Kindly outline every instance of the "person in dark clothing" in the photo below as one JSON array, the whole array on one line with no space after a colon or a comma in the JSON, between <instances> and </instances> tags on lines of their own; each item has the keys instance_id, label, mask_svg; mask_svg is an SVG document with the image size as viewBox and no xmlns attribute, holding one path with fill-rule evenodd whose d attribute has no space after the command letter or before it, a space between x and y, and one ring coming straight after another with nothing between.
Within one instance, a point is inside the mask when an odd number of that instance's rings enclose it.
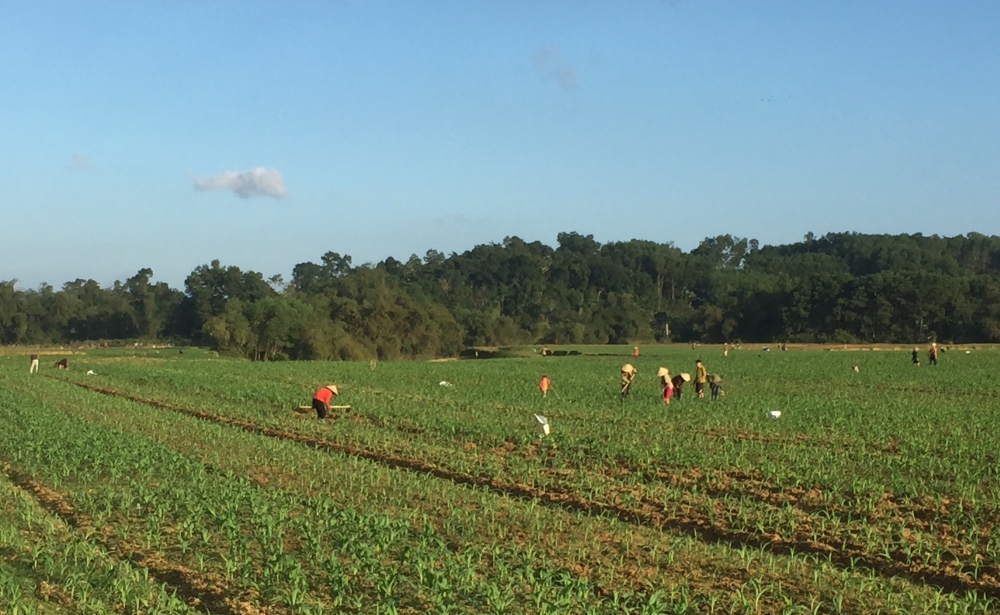
<instances>
[{"instance_id":1,"label":"person in dark clothing","mask_svg":"<svg viewBox=\"0 0 1000 615\"><path fill-rule=\"evenodd\" d=\"M59 361L56 362L55 365L58 369L68 369L69 362L68 359L64 358Z\"/></svg>"},{"instance_id":2,"label":"person in dark clothing","mask_svg":"<svg viewBox=\"0 0 1000 615\"><path fill-rule=\"evenodd\" d=\"M690 375L685 372L673 377L671 381L674 387L673 396L679 401L682 395L683 386L685 383L690 381Z\"/></svg>"},{"instance_id":3,"label":"person in dark clothing","mask_svg":"<svg viewBox=\"0 0 1000 615\"><path fill-rule=\"evenodd\" d=\"M938 361L938 348L936 342L931 344L929 351L929 365L937 365Z\"/></svg>"},{"instance_id":4,"label":"person in dark clothing","mask_svg":"<svg viewBox=\"0 0 1000 615\"><path fill-rule=\"evenodd\" d=\"M915 347L914 348L911 354L912 354L912 364L916 366L920 366L919 355L919 349Z\"/></svg>"}]
</instances>

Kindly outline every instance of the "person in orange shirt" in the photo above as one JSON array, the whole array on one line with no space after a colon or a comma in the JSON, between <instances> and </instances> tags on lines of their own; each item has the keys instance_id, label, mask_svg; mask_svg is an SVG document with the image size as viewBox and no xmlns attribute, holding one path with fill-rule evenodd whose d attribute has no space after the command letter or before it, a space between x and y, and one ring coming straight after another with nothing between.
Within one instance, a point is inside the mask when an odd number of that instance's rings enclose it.
<instances>
[{"instance_id":1,"label":"person in orange shirt","mask_svg":"<svg viewBox=\"0 0 1000 615\"><path fill-rule=\"evenodd\" d=\"M547 395L547 393L551 386L551 381L547 375L543 375L539 383L539 387L542 392L544 399Z\"/></svg>"},{"instance_id":2,"label":"person in orange shirt","mask_svg":"<svg viewBox=\"0 0 1000 615\"><path fill-rule=\"evenodd\" d=\"M639 347L634 347L633 352L632 354L633 358L638 358L640 355Z\"/></svg>"},{"instance_id":3,"label":"person in orange shirt","mask_svg":"<svg viewBox=\"0 0 1000 615\"><path fill-rule=\"evenodd\" d=\"M336 385L331 384L319 389L314 395L312 402L312 407L316 410L318 419L325 419L326 415L330 408L330 400L339 393Z\"/></svg>"}]
</instances>

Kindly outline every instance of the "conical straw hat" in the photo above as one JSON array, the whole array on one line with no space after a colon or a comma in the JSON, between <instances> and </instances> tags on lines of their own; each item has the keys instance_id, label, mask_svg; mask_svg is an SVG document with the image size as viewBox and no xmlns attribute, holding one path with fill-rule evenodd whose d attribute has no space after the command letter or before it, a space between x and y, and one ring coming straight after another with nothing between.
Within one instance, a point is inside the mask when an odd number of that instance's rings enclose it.
<instances>
[{"instance_id":1,"label":"conical straw hat","mask_svg":"<svg viewBox=\"0 0 1000 615\"><path fill-rule=\"evenodd\" d=\"M324 387L330 390L334 395L339 395L339 392L336 386L336 385L331 384Z\"/></svg>"},{"instance_id":2,"label":"conical straw hat","mask_svg":"<svg viewBox=\"0 0 1000 615\"><path fill-rule=\"evenodd\" d=\"M627 363L622 366L621 371L624 373L630 373L630 374L635 372L635 368L630 364Z\"/></svg>"},{"instance_id":3,"label":"conical straw hat","mask_svg":"<svg viewBox=\"0 0 1000 615\"><path fill-rule=\"evenodd\" d=\"M664 367L660 367L657 373L657 376L662 377L669 376L669 373L670 374L668 369Z\"/></svg>"},{"instance_id":4,"label":"conical straw hat","mask_svg":"<svg viewBox=\"0 0 1000 615\"><path fill-rule=\"evenodd\" d=\"M691 379L691 377L689 373L681 373L680 375L683 381L688 383Z\"/></svg>"}]
</instances>

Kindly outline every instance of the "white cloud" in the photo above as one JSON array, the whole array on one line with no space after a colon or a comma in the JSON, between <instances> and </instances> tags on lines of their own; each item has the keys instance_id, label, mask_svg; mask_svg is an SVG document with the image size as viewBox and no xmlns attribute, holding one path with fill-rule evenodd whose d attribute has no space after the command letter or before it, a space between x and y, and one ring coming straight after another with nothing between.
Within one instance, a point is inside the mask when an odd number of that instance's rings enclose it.
<instances>
[{"instance_id":1,"label":"white cloud","mask_svg":"<svg viewBox=\"0 0 1000 615\"><path fill-rule=\"evenodd\" d=\"M533 63L537 71L545 78L558 82L564 90L570 90L576 87L577 81L577 70L562 55L558 47L550 46L538 49L533 55Z\"/></svg>"},{"instance_id":2,"label":"white cloud","mask_svg":"<svg viewBox=\"0 0 1000 615\"><path fill-rule=\"evenodd\" d=\"M249 198L255 196L268 196L279 199L284 198L287 194L283 177L277 169L266 169L261 166L245 172L226 172L203 179L196 179L195 184L196 189L201 191L214 190L230 190L242 198Z\"/></svg>"}]
</instances>

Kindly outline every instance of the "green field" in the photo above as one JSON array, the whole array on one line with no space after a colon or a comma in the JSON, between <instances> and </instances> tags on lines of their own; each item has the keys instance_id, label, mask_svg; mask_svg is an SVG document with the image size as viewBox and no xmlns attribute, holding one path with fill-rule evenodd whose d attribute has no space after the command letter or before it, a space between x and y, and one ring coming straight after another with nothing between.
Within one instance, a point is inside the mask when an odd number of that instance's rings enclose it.
<instances>
[{"instance_id":1,"label":"green field","mask_svg":"<svg viewBox=\"0 0 1000 615\"><path fill-rule=\"evenodd\" d=\"M1000 608L1000 550L998 462L1000 451L1000 351L949 351L938 366L912 367L907 352L742 349L723 358L721 348L647 347L636 361L621 347L587 347L585 356L399 363L248 363L197 350L77 350L67 371L55 370L45 355L40 374L29 376L25 356L0 356L0 613L980 613ZM691 384L670 407L660 402L656 368L693 372L697 357L725 378L725 398L695 400ZM330 381L342 389L336 403L353 406L324 422L291 413ZM640 369L630 399L618 400L618 369L626 359ZM553 434L541 441L531 429L535 412L550 418ZM555 389L543 400L536 385L545 372Z\"/></svg>"}]
</instances>

